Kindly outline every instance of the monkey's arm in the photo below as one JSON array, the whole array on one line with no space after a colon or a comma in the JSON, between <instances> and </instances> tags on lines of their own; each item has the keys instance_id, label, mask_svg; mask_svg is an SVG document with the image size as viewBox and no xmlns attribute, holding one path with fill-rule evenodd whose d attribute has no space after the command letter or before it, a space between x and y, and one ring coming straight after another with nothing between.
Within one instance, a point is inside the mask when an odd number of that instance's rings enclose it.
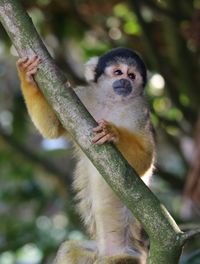
<instances>
[{"instance_id":1,"label":"monkey's arm","mask_svg":"<svg viewBox=\"0 0 200 264\"><path fill-rule=\"evenodd\" d=\"M150 131L148 137L146 136L137 134L123 127L120 127L113 124L104 120L100 120L97 127L92 130L97 133L93 139L94 144L102 144L109 141L114 143L129 163L137 172L142 177L148 169L150 169L154 159L154 144L152 135Z\"/></svg>"},{"instance_id":2,"label":"monkey's arm","mask_svg":"<svg viewBox=\"0 0 200 264\"><path fill-rule=\"evenodd\" d=\"M37 72L37 67L40 62L36 56L35 56L30 59L25 58L18 60L17 65L16 63L19 76L21 83L21 87L22 91L29 114L33 122L36 127L45 138L56 138L62 135L65 131L50 105L49 105L44 96L33 79L33 75Z\"/></svg>"},{"instance_id":3,"label":"monkey's arm","mask_svg":"<svg viewBox=\"0 0 200 264\"><path fill-rule=\"evenodd\" d=\"M116 143L116 145L120 151L127 160L131 166L135 169L140 176L142 176L146 173L153 163L154 159L154 145L152 136L150 134L148 138L143 135L139 135L132 132L125 128L121 127L117 127L117 130L119 134L119 139Z\"/></svg>"}]
</instances>

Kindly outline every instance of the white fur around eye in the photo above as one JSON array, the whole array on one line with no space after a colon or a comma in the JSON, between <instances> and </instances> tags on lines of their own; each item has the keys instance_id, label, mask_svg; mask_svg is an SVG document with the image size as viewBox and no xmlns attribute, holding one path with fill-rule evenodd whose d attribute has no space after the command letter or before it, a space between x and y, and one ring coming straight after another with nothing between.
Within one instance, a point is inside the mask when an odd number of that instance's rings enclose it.
<instances>
[{"instance_id":1,"label":"white fur around eye","mask_svg":"<svg viewBox=\"0 0 200 264\"><path fill-rule=\"evenodd\" d=\"M115 68L113 70L113 65L109 66L108 65L105 69L105 74L109 76L112 76L113 72L113 71Z\"/></svg>"},{"instance_id":2,"label":"white fur around eye","mask_svg":"<svg viewBox=\"0 0 200 264\"><path fill-rule=\"evenodd\" d=\"M85 65L85 77L87 82L91 82L94 81L95 77L95 69L99 59L99 57L92 57Z\"/></svg>"}]
</instances>

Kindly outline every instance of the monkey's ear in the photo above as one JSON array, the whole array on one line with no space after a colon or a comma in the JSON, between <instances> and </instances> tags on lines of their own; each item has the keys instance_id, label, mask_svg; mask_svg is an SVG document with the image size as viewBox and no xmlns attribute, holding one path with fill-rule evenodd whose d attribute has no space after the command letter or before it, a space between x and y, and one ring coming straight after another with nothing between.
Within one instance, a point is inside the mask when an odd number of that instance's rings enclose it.
<instances>
[{"instance_id":1,"label":"monkey's ear","mask_svg":"<svg viewBox=\"0 0 200 264\"><path fill-rule=\"evenodd\" d=\"M93 82L95 79L95 73L96 75L95 71L99 58L100 57L92 57L87 63L86 61L85 68L85 77L87 82Z\"/></svg>"}]
</instances>

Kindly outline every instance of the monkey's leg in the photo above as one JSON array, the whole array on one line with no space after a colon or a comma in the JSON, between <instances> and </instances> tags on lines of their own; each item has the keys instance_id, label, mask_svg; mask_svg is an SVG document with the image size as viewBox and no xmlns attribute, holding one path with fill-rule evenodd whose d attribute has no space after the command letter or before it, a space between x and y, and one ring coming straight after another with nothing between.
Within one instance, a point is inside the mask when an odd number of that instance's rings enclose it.
<instances>
[{"instance_id":1,"label":"monkey's leg","mask_svg":"<svg viewBox=\"0 0 200 264\"><path fill-rule=\"evenodd\" d=\"M65 241L60 247L57 254L54 264L92 264L95 262L96 258L96 248L94 244L91 243L93 242L87 241L89 242L71 241Z\"/></svg>"},{"instance_id":2,"label":"monkey's leg","mask_svg":"<svg viewBox=\"0 0 200 264\"><path fill-rule=\"evenodd\" d=\"M108 256L129 254L133 255L139 251L135 246L135 243L132 244L132 223L134 226L136 221L132 220L132 216L128 209L124 206L105 181L93 165L85 155L80 155L80 160L76 169L74 187L77 192L77 198L79 202L78 206L78 210L82 217L92 237L94 237L97 243L98 252L99 256Z\"/></svg>"}]
</instances>

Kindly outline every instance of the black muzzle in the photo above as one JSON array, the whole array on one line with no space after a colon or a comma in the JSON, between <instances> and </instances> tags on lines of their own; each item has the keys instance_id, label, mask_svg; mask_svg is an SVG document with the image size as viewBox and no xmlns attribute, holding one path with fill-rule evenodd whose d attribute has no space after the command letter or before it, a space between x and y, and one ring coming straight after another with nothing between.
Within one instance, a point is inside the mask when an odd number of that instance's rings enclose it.
<instances>
[{"instance_id":1,"label":"black muzzle","mask_svg":"<svg viewBox=\"0 0 200 264\"><path fill-rule=\"evenodd\" d=\"M132 86L130 81L126 79L122 79L114 81L112 86L113 86L114 91L119 95L125 96L124 97L129 95L130 94L132 90Z\"/></svg>"}]
</instances>

